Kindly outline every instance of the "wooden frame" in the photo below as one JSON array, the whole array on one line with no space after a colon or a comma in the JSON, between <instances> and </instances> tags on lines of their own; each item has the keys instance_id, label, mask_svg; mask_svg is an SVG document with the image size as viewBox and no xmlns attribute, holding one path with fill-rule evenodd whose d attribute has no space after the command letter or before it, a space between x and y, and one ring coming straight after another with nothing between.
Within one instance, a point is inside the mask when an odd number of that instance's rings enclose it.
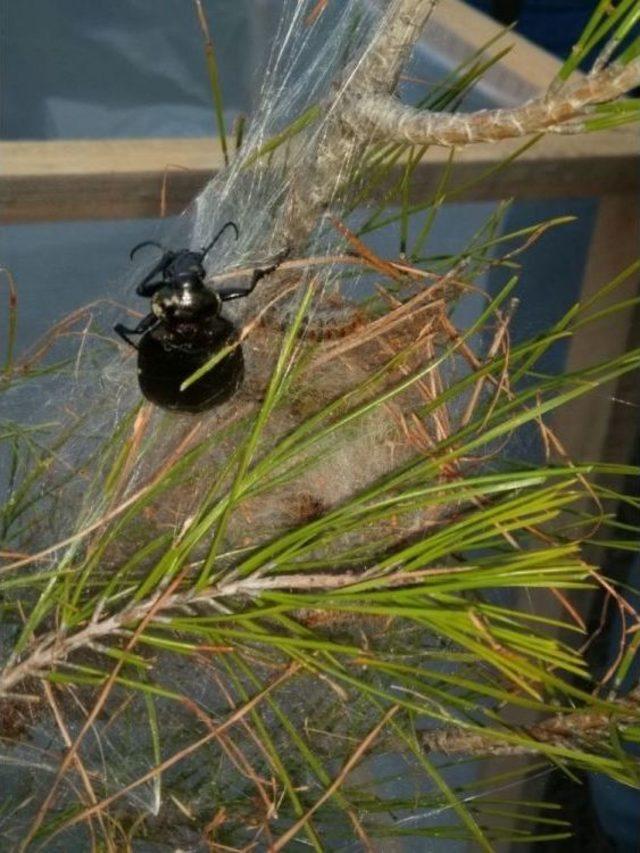
<instances>
[{"instance_id":1,"label":"wooden frame","mask_svg":"<svg viewBox=\"0 0 640 853\"><path fill-rule=\"evenodd\" d=\"M153 217L181 212L223 164L217 139L185 139L75 140L0 142L0 219L4 224L51 221ZM546 136L504 169L499 168L506 155L515 151L524 141L470 146L456 153L456 180L463 189L458 198L465 201L511 197L526 198L581 197L608 194L637 193L640 189L640 171L637 167L637 132L627 129L592 135L564 137ZM448 156L447 149L432 149L418 166L411 187L412 201L418 201L436 186ZM399 163L389 177L391 181L400 179L404 164ZM464 189L490 171L491 176Z\"/></svg>"},{"instance_id":2,"label":"wooden frame","mask_svg":"<svg viewBox=\"0 0 640 853\"><path fill-rule=\"evenodd\" d=\"M33 222L153 217L181 212L211 177L223 166L220 142L212 138L183 138L179 139L121 139L0 142L0 221L5 224ZM640 192L639 139L636 129L624 129L583 136L546 136L502 171L498 168L505 157L525 142L472 146L457 152L456 178L462 186L472 184L488 171L493 173L476 186L467 186L459 196L460 200L483 200L509 197L526 198L579 197ZM498 93L515 103L535 95L553 79L560 67L557 58L513 32L504 35L501 45L512 45L512 50L484 75L481 85L486 93ZM496 22L458 0L449 0L434 9L422 45L456 63L484 46L501 30ZM432 148L417 168L411 190L415 202L436 185L449 152L444 149ZM399 163L389 179L396 180L402 175L403 163Z\"/></svg>"}]
</instances>

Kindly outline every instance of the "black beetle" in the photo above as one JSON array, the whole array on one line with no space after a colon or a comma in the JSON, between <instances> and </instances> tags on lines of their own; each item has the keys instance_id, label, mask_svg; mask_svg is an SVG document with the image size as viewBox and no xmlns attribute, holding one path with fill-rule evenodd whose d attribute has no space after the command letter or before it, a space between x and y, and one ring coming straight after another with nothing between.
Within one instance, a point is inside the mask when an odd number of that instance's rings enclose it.
<instances>
[{"instance_id":1,"label":"black beetle","mask_svg":"<svg viewBox=\"0 0 640 853\"><path fill-rule=\"evenodd\" d=\"M205 285L204 258L227 228L232 228L238 238L238 228L234 222L227 222L207 246L198 252L188 250L170 251L154 241L145 241L132 248L131 259L143 246L156 246L163 251L162 257L137 286L136 294L151 299L151 311L132 329L118 323L114 328L117 334L138 351L138 380L143 395L154 404L175 411L200 412L222 403L231 397L242 382L244 370L242 348L238 344L197 381L182 391L181 386L185 380L225 347L237 341L237 330L232 322L221 315L222 303L249 295L260 279L274 270L281 260L269 267L254 270L249 286L244 288L230 287L215 291ZM130 339L129 335L140 335L137 345Z\"/></svg>"}]
</instances>

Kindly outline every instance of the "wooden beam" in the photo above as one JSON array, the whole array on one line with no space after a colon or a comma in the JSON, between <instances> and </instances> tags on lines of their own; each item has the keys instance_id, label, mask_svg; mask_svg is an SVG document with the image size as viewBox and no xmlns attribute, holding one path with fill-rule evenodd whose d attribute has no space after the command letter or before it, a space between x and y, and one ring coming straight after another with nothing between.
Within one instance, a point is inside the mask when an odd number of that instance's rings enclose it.
<instances>
[{"instance_id":1,"label":"wooden beam","mask_svg":"<svg viewBox=\"0 0 640 853\"><path fill-rule=\"evenodd\" d=\"M456 155L454 176L448 194L459 191L459 200L485 200L515 197L519 199L588 197L611 193L625 193L640 190L640 171L637 167L640 136L636 129L625 128L598 134L571 136L549 135L541 139L503 169L499 168L505 159L524 144L525 140L473 145L460 150ZM418 200L435 187L449 154L448 149L434 148L427 153L416 172L412 184L413 201ZM478 184L465 188L466 184L477 181ZM398 177L403 169L399 166Z\"/></svg>"},{"instance_id":2,"label":"wooden beam","mask_svg":"<svg viewBox=\"0 0 640 853\"><path fill-rule=\"evenodd\" d=\"M638 378L635 373L629 386L629 377L622 377L578 398L555 412L552 425L571 458L585 461L603 460L624 464L629 460L637 432ZM640 202L637 195L605 195L600 201L594 231L592 236L580 298L581 303L587 302L624 269L637 260L640 246ZM577 332L571 339L565 366L567 372L615 358L637 345L638 335L636 327L637 313L635 304L606 316ZM634 299L640 294L640 275L636 272L612 293L598 302L591 313Z\"/></svg>"},{"instance_id":3,"label":"wooden beam","mask_svg":"<svg viewBox=\"0 0 640 853\"><path fill-rule=\"evenodd\" d=\"M0 178L0 221L7 223L67 220L137 218L160 216L164 183L167 213L175 213L184 209L207 180L222 166L218 142L206 139L156 139L21 141L0 143L0 160L2 167Z\"/></svg>"},{"instance_id":4,"label":"wooden beam","mask_svg":"<svg viewBox=\"0 0 640 853\"><path fill-rule=\"evenodd\" d=\"M180 213L222 164L219 142L210 138L184 139L73 140L0 142L0 221L6 224L45 221L155 217L160 215L164 197L165 213ZM458 152L453 188L460 187L459 200L482 200L515 196L519 198L570 197L632 192L640 190L640 172L637 168L638 135L636 130L623 129L599 134L565 137L547 136L503 170L498 170L475 186L463 186L479 180L483 173L492 171L522 142L471 146ZM412 203L423 201L436 186L449 151L432 148L418 167L412 185ZM391 181L399 179L403 166L400 162L391 176Z\"/></svg>"}]
</instances>

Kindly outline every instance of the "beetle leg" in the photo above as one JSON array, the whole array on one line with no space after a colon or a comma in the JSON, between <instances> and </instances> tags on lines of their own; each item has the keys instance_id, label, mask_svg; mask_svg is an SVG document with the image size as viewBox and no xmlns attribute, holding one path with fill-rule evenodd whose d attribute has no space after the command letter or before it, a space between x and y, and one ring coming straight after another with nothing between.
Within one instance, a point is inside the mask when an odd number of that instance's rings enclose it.
<instances>
[{"instance_id":1,"label":"beetle leg","mask_svg":"<svg viewBox=\"0 0 640 853\"><path fill-rule=\"evenodd\" d=\"M245 297L253 291L260 280L275 271L282 263L290 253L290 249L286 249L278 254L272 264L267 267L259 268L253 270L251 281L248 287L243 289L231 287L221 289L216 291L218 295L223 302Z\"/></svg>"},{"instance_id":2,"label":"beetle leg","mask_svg":"<svg viewBox=\"0 0 640 853\"><path fill-rule=\"evenodd\" d=\"M130 339L128 335L141 335L148 331L160 322L154 313L150 313L140 320L135 328L128 328L119 323L114 326L114 331L126 342L135 349L138 349L137 344Z\"/></svg>"}]
</instances>

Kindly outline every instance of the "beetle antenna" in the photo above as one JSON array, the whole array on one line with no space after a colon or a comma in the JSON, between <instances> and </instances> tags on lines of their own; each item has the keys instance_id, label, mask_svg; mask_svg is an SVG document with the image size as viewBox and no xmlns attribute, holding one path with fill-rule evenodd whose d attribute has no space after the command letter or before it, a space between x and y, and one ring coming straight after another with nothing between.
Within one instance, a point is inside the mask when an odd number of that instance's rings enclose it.
<instances>
[{"instance_id":1,"label":"beetle antenna","mask_svg":"<svg viewBox=\"0 0 640 853\"><path fill-rule=\"evenodd\" d=\"M217 233L212 240L202 251L202 257L203 259L213 246L222 235L227 228L232 227L235 233L236 240L239 239L239 231L238 227L235 222L231 221L227 221Z\"/></svg>"},{"instance_id":2,"label":"beetle antenna","mask_svg":"<svg viewBox=\"0 0 640 853\"><path fill-rule=\"evenodd\" d=\"M133 260L134 255L142 248L146 246L154 246L160 249L165 253L166 250L162 245L155 241L151 240L147 240L142 242L138 244L131 250L130 255L130 259Z\"/></svg>"}]
</instances>

